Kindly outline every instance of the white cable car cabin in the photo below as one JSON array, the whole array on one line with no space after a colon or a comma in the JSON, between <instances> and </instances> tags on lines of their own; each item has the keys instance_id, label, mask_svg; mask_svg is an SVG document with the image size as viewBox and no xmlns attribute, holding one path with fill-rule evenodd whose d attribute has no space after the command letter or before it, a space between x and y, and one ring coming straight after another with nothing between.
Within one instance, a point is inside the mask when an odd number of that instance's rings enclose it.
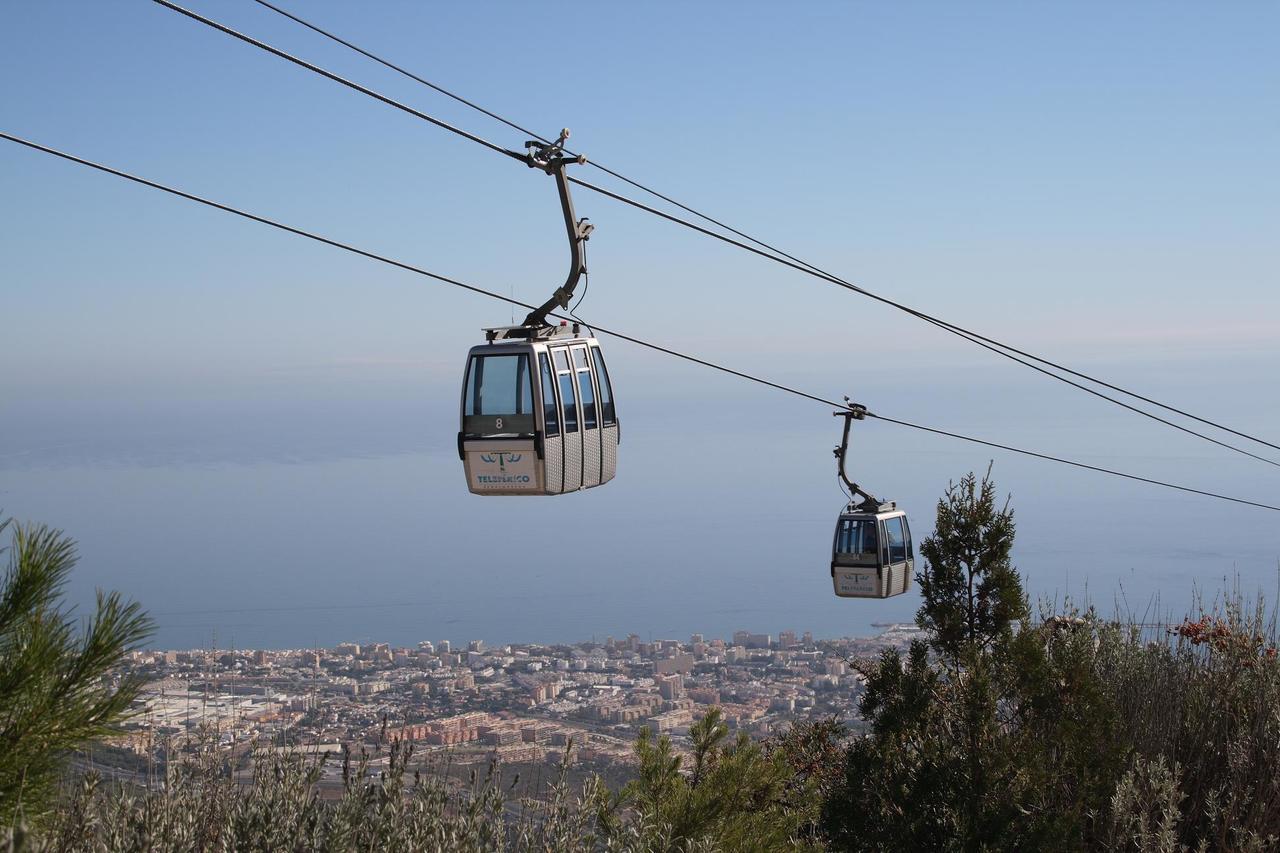
<instances>
[{"instance_id":1,"label":"white cable car cabin","mask_svg":"<svg viewBox=\"0 0 1280 853\"><path fill-rule=\"evenodd\" d=\"M471 348L463 381L458 447L470 492L482 495L557 495L607 484L615 476L620 432L613 392L599 343L593 336L582 334L578 323L530 330L527 326L485 330L489 343Z\"/></svg>"},{"instance_id":2,"label":"white cable car cabin","mask_svg":"<svg viewBox=\"0 0 1280 853\"><path fill-rule=\"evenodd\" d=\"M882 505L869 512L851 503L837 520L831 560L831 573L835 595L842 597L867 598L885 598L904 593L910 588L914 569L914 557L910 530L906 515L892 503Z\"/></svg>"},{"instance_id":3,"label":"white cable car cabin","mask_svg":"<svg viewBox=\"0 0 1280 853\"><path fill-rule=\"evenodd\" d=\"M524 155L506 152L555 178L571 254L570 269L564 284L543 304L533 309L520 326L485 329L487 344L471 348L463 380L458 448L470 492L483 495L553 495L596 487L614 479L620 433L611 384L598 340L582 333L580 324L551 326L547 321L552 309L567 309L578 280L587 272L583 247L594 227L585 219L577 220L564 167L587 162L581 155L566 156L563 146L570 132L565 128L554 143L529 141Z\"/></svg>"},{"instance_id":4,"label":"white cable car cabin","mask_svg":"<svg viewBox=\"0 0 1280 853\"><path fill-rule=\"evenodd\" d=\"M845 419L841 444L834 449L839 477L853 498L838 516L833 542L830 566L834 592L837 597L881 599L905 593L910 587L914 570L914 557L910 530L905 512L898 510L894 502L881 502L848 478L845 467L851 422L866 418L866 407L849 402L847 408L834 414Z\"/></svg>"}]
</instances>

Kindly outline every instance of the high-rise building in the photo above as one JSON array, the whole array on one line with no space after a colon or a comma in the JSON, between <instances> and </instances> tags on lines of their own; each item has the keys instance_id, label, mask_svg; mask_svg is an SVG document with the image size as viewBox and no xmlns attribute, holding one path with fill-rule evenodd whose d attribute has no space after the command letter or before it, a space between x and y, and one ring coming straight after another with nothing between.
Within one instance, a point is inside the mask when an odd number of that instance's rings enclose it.
<instances>
[{"instance_id":1,"label":"high-rise building","mask_svg":"<svg viewBox=\"0 0 1280 853\"><path fill-rule=\"evenodd\" d=\"M687 674L692 672L694 664L694 655L686 653L679 653L666 658L662 658L654 660L654 672L658 674L681 673Z\"/></svg>"}]
</instances>

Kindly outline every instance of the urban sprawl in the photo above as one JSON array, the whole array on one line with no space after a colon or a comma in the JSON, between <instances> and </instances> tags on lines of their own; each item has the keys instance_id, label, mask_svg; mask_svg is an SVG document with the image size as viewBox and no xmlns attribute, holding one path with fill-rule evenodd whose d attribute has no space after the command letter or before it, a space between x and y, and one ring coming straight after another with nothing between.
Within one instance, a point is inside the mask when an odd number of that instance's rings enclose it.
<instances>
[{"instance_id":1,"label":"urban sprawl","mask_svg":"<svg viewBox=\"0 0 1280 853\"><path fill-rule=\"evenodd\" d=\"M393 741L412 743L417 755L447 754L450 764L562 762L566 759L599 767L632 763L634 739L642 727L669 736L681 747L692 723L714 705L731 728L764 738L796 720L835 717L855 726L863 680L852 664L887 647L903 648L919 634L913 625L891 625L875 638L816 640L808 633L759 634L739 631L730 639L642 640L637 635L569 645L488 645L479 639L458 647L446 640L399 649L384 643L342 643L331 649L146 651L134 653L128 670L150 679L125 732L113 744L139 756L181 751L196 743L246 756L255 746L329 753L375 753Z\"/></svg>"}]
</instances>

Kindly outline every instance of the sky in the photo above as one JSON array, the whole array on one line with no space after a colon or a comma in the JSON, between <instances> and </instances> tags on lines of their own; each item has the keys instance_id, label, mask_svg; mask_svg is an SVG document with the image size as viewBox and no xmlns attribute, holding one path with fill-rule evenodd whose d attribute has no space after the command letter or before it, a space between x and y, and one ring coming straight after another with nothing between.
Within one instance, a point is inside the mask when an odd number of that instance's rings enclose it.
<instances>
[{"instance_id":1,"label":"sky","mask_svg":"<svg viewBox=\"0 0 1280 853\"><path fill-rule=\"evenodd\" d=\"M0 305L0 509L68 530L83 558L67 594L84 607L97 587L119 589L158 615L157 645L207 645L215 630L244 644L287 646L348 639L573 640L597 633L810 629L830 636L913 615L916 595L876 604L833 599L824 552L840 501L829 451L839 427L824 408L606 339L624 432L618 480L593 492L536 502L468 496L453 448L462 360L482 328L511 321L510 307L5 143L0 146ZM1280 60L1273 47L1280 9L1270 4L618 4L540 16L517 4L315 3L287 8L547 137L568 125L573 149L876 292L1278 443L1275 380L1280 362ZM535 303L563 281L568 256L553 185L545 176L149 2L0 4L0 129ZM886 415L1274 504L1275 468L1202 443L1034 375L890 309L579 189L576 209L594 223L582 317L834 399L845 394ZM988 466L1019 514L1017 560L1033 595L1189 606L1193 588L1275 589L1280 537L1275 516L869 423L855 429L853 463L862 482L907 506L922 537L946 482ZM361 58L247 0L193 3L191 8L512 149L524 136ZM617 188L603 173L581 166L580 177Z\"/></svg>"}]
</instances>

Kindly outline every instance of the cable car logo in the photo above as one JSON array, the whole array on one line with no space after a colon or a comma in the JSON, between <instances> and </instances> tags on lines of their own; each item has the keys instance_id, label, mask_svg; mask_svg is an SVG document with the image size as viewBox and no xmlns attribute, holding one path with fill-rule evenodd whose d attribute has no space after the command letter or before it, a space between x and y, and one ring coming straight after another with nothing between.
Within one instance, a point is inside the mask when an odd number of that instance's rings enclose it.
<instances>
[{"instance_id":1,"label":"cable car logo","mask_svg":"<svg viewBox=\"0 0 1280 853\"><path fill-rule=\"evenodd\" d=\"M485 462L491 464L497 462L502 472L506 472L505 463L508 461L515 463L521 461L523 454L506 451L500 451L495 453L481 455L481 459Z\"/></svg>"}]
</instances>

